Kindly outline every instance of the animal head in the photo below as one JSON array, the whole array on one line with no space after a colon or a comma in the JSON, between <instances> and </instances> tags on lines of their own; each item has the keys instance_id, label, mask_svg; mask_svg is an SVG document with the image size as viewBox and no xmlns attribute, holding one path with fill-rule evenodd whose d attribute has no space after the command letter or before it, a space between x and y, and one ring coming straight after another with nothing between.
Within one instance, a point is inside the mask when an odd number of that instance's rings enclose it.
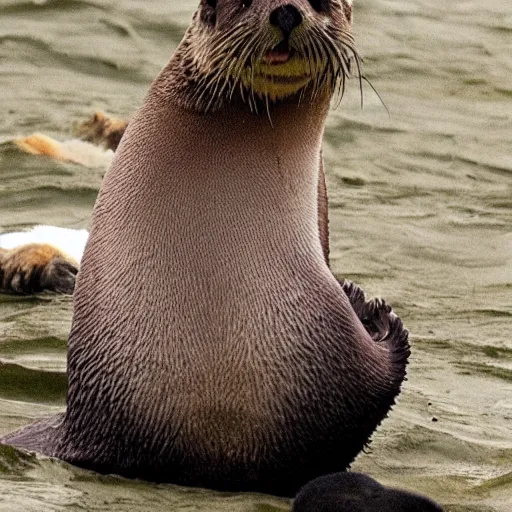
<instances>
[{"instance_id":1,"label":"animal head","mask_svg":"<svg viewBox=\"0 0 512 512\"><path fill-rule=\"evenodd\" d=\"M337 90L343 93L346 79L350 76L353 61L359 66L360 58L355 48L352 32L352 0L202 0L187 37L187 60L189 74L196 82L196 94L203 100L208 96L212 105L217 101L239 95L253 107L260 101L275 102L294 95L301 96L308 92L313 96L320 94L333 95Z\"/></svg>"}]
</instances>

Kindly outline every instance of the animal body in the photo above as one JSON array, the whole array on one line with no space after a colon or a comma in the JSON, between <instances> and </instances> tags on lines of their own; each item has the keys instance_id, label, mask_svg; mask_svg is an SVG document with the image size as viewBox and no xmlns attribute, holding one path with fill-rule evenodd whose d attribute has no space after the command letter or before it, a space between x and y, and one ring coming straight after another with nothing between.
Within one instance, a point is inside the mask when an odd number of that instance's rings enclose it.
<instances>
[{"instance_id":1,"label":"animal body","mask_svg":"<svg viewBox=\"0 0 512 512\"><path fill-rule=\"evenodd\" d=\"M6 437L3 442L57 457L89 469L132 477L228 490L258 491L290 496L312 478L348 467L393 405L405 375L409 346L401 321L382 300L366 301L360 289L348 282L338 282L329 269L327 205L321 153L322 138L330 101L359 62L351 33L351 3L346 0L203 0L174 56L153 83L141 107L127 127L94 208L90 234L77 281L68 354L67 411Z\"/></svg>"},{"instance_id":2,"label":"animal body","mask_svg":"<svg viewBox=\"0 0 512 512\"><path fill-rule=\"evenodd\" d=\"M95 112L91 117L76 127L75 130L76 135L87 141L104 147L115 152L127 127L128 122L124 120L108 116L101 112Z\"/></svg>"}]
</instances>

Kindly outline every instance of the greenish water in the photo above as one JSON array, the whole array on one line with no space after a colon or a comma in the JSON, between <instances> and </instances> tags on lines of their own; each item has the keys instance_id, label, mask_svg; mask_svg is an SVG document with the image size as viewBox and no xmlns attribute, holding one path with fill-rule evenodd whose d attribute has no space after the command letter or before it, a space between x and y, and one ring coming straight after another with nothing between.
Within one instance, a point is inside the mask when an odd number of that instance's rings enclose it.
<instances>
[{"instance_id":1,"label":"greenish water","mask_svg":"<svg viewBox=\"0 0 512 512\"><path fill-rule=\"evenodd\" d=\"M381 295L392 303L412 333L413 349L408 381L395 409L376 434L369 453L361 455L353 466L388 484L424 492L443 503L449 512L511 512L512 503L512 3L508 0L393 0L360 0L356 1L355 32L367 73L391 110L391 121L370 88L366 88L364 111L360 110L356 82L339 109L331 113L324 141L331 209L332 264L334 271L356 281L371 295ZM149 84L179 42L197 0L163 1L0 0L0 142L38 131L62 140L70 137L70 126L98 109L127 118L137 107ZM11 511L237 511L272 512L289 509L289 501L255 495L231 495L103 477L51 460L25 456L7 447L0 447L0 510ZM0 435L45 415L62 410L65 387L65 343L71 320L71 299L48 297L16 299L0 297ZM105 169L91 169L22 154L6 143L0 146L0 230L5 232L40 223L85 228Z\"/></svg>"}]
</instances>

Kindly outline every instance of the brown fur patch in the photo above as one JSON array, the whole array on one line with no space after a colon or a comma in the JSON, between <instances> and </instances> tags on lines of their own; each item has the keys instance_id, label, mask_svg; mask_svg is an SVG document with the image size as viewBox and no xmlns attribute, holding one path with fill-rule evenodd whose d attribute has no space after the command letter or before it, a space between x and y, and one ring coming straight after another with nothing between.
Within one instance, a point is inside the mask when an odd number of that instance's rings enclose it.
<instances>
[{"instance_id":1,"label":"brown fur patch","mask_svg":"<svg viewBox=\"0 0 512 512\"><path fill-rule=\"evenodd\" d=\"M101 112L95 112L89 119L75 127L74 131L76 135L91 143L103 146L108 149L115 151L118 146L126 128L128 122L124 120L108 116Z\"/></svg>"},{"instance_id":2,"label":"brown fur patch","mask_svg":"<svg viewBox=\"0 0 512 512\"><path fill-rule=\"evenodd\" d=\"M69 156L68 152L63 147L60 142L45 135L39 133L35 133L27 137L13 140L14 142L20 149L29 154L50 156L51 157L60 160L67 160Z\"/></svg>"},{"instance_id":3,"label":"brown fur patch","mask_svg":"<svg viewBox=\"0 0 512 512\"><path fill-rule=\"evenodd\" d=\"M56 291L63 293L72 293L74 286L74 277L78 270L78 263L72 258L66 255L56 248L50 245L33 243L20 246L10 250L0 250L0 292L7 292L25 294L37 293L45 290Z\"/></svg>"}]
</instances>

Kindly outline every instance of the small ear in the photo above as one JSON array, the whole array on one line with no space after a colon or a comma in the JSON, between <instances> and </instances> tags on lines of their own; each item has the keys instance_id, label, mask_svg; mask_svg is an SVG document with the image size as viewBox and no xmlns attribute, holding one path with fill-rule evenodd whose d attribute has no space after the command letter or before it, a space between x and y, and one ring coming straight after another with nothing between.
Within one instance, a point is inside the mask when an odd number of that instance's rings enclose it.
<instances>
[{"instance_id":1,"label":"small ear","mask_svg":"<svg viewBox=\"0 0 512 512\"><path fill-rule=\"evenodd\" d=\"M203 0L200 11L201 20L206 24L212 26L216 25L216 14L217 0Z\"/></svg>"}]
</instances>

